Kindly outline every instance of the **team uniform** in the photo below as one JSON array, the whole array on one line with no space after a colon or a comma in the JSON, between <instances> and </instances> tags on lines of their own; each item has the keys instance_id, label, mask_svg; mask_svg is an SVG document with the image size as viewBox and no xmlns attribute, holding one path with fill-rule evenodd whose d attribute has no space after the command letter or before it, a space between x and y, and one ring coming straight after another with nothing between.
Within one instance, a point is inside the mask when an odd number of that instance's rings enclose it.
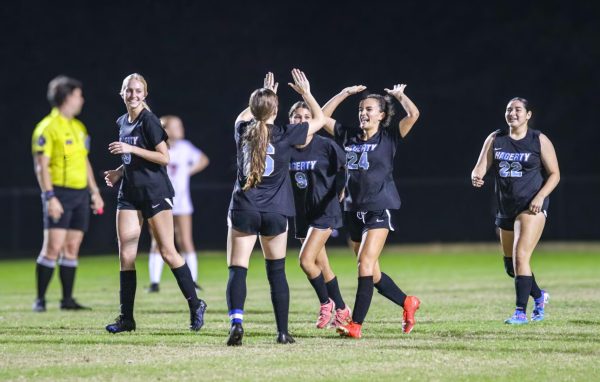
<instances>
[{"instance_id":1,"label":"team uniform","mask_svg":"<svg viewBox=\"0 0 600 382\"><path fill-rule=\"evenodd\" d=\"M179 140L169 147L169 152L170 160L166 170L173 187L175 196L173 200L173 215L191 215L194 211L191 199L189 186L190 172L191 168L197 164L204 154L188 140Z\"/></svg>"},{"instance_id":2,"label":"team uniform","mask_svg":"<svg viewBox=\"0 0 600 382\"><path fill-rule=\"evenodd\" d=\"M493 170L495 182L495 191L498 207L495 224L503 230L513 231L515 219L522 212L528 210L531 202L545 182L543 166L541 159L540 130L528 129L525 137L519 140L515 140L510 137L508 130L498 130L493 142ZM550 198L546 197L541 210L546 217Z\"/></svg>"},{"instance_id":3,"label":"team uniform","mask_svg":"<svg viewBox=\"0 0 600 382\"><path fill-rule=\"evenodd\" d=\"M345 223L353 242L361 242L363 233L367 230L378 228L387 228L393 231L389 209L399 209L401 204L400 198L393 179L393 167L397 146L400 140L400 135L398 129L391 129L381 128L374 136L367 140L361 140L362 130L358 128L348 128L336 122L334 130L336 142L343 146L346 156L346 164L348 177L346 189L346 197L344 201Z\"/></svg>"},{"instance_id":4,"label":"team uniform","mask_svg":"<svg viewBox=\"0 0 600 382\"><path fill-rule=\"evenodd\" d=\"M118 210L140 210L145 219L152 218L156 213L173 208L172 199L174 195L174 191L165 167L131 154L122 154L123 176L118 195ZM116 120L119 127L119 141L148 150L154 151L156 146L168 138L157 117L147 109L143 109L134 122L129 123L127 112Z\"/></svg>"},{"instance_id":5,"label":"team uniform","mask_svg":"<svg viewBox=\"0 0 600 382\"><path fill-rule=\"evenodd\" d=\"M86 232L89 224L90 200L87 188L88 184L87 161L90 139L84 124L75 118L69 119L62 116L57 108L53 108L50 114L43 119L35 128L32 138L32 151L33 155L41 154L49 158L49 170L55 195L63 206L64 212L59 221L53 221L48 215L44 195L42 195L44 229L54 228L73 229Z\"/></svg>"},{"instance_id":6,"label":"team uniform","mask_svg":"<svg viewBox=\"0 0 600 382\"><path fill-rule=\"evenodd\" d=\"M284 126L270 125L270 142L267 149L265 169L261 183L246 191L242 189L246 182L246 177L250 164L247 150L243 145L242 137L251 121L242 121L235 126L235 139L237 150L237 176L229 208L228 225L242 232L273 236L283 233L287 230L287 218L295 215L293 193L288 171L291 156L294 150L293 145L305 144L308 131L308 123Z\"/></svg>"},{"instance_id":7,"label":"team uniform","mask_svg":"<svg viewBox=\"0 0 600 382\"><path fill-rule=\"evenodd\" d=\"M342 215L338 195L344 186L345 174L344 166L346 161L344 152L332 140L315 134L311 141L306 147L293 149L290 164L290 177L293 187L296 215L294 220L295 224L295 237L299 239L305 239L310 226L320 229L337 228L342 227Z\"/></svg>"}]
</instances>

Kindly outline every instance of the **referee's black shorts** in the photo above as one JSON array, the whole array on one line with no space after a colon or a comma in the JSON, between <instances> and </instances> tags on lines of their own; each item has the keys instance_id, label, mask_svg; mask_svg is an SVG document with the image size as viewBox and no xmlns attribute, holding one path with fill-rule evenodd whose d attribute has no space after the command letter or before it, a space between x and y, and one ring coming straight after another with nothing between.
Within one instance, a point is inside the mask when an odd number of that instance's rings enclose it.
<instances>
[{"instance_id":1,"label":"referee's black shorts","mask_svg":"<svg viewBox=\"0 0 600 382\"><path fill-rule=\"evenodd\" d=\"M55 221L48 215L47 204L42 193L43 219L44 229L51 229L55 228L79 230L85 232L87 231L89 225L90 209L90 197L87 189L76 189L53 186L55 197L61 202L64 212L59 220Z\"/></svg>"},{"instance_id":2,"label":"referee's black shorts","mask_svg":"<svg viewBox=\"0 0 600 382\"><path fill-rule=\"evenodd\" d=\"M227 219L228 227L233 228L241 232L252 234L258 234L262 236L275 236L285 232L288 230L288 217L279 213L263 212L244 210L229 210Z\"/></svg>"}]
</instances>

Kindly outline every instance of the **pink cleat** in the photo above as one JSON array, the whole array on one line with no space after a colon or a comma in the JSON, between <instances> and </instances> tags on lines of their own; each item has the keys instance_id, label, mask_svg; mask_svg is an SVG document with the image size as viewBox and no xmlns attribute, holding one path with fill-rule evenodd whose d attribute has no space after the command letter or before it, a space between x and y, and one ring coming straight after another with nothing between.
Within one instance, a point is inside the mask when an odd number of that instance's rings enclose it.
<instances>
[{"instance_id":1,"label":"pink cleat","mask_svg":"<svg viewBox=\"0 0 600 382\"><path fill-rule=\"evenodd\" d=\"M327 303L321 304L319 314L316 325L317 328L322 329L326 327L332 319L335 308L335 304L332 299L329 299Z\"/></svg>"},{"instance_id":2,"label":"pink cleat","mask_svg":"<svg viewBox=\"0 0 600 382\"><path fill-rule=\"evenodd\" d=\"M330 327L335 328L346 325L351 321L351 311L348 305L343 309L336 309L335 314L335 316L330 325Z\"/></svg>"}]
</instances>

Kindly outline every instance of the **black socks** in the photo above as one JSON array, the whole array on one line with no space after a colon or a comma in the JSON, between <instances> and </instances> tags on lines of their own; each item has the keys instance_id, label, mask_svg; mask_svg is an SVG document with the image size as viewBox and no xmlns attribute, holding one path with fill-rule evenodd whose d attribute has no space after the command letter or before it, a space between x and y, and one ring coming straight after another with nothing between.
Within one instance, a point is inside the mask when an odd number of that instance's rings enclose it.
<instances>
[{"instance_id":1,"label":"black socks","mask_svg":"<svg viewBox=\"0 0 600 382\"><path fill-rule=\"evenodd\" d=\"M324 279L322 272L318 276L313 279L309 279L309 281L314 289L321 304L326 304L329 300L329 296L327 288Z\"/></svg>"},{"instance_id":2,"label":"black socks","mask_svg":"<svg viewBox=\"0 0 600 382\"><path fill-rule=\"evenodd\" d=\"M336 306L336 309L345 309L346 305L341 295L338 284L337 279L337 277L334 277L333 279L326 283L326 287L327 289L328 295L334 302Z\"/></svg>"},{"instance_id":3,"label":"black socks","mask_svg":"<svg viewBox=\"0 0 600 382\"><path fill-rule=\"evenodd\" d=\"M533 276L515 276L516 301L516 308L521 310L525 312L526 310L528 299L531 292L532 286Z\"/></svg>"},{"instance_id":4,"label":"black socks","mask_svg":"<svg viewBox=\"0 0 600 382\"><path fill-rule=\"evenodd\" d=\"M394 282L387 274L381 272L381 278L379 282L374 285L377 289L379 293L393 302L403 307L406 295Z\"/></svg>"},{"instance_id":5,"label":"black socks","mask_svg":"<svg viewBox=\"0 0 600 382\"><path fill-rule=\"evenodd\" d=\"M63 296L63 300L67 300L72 299L73 292L73 288L78 261L74 260L66 259L63 258L58 261L59 265L59 274L62 286Z\"/></svg>"},{"instance_id":6,"label":"black socks","mask_svg":"<svg viewBox=\"0 0 600 382\"><path fill-rule=\"evenodd\" d=\"M229 277L226 291L226 295L229 317L232 325L237 323L241 324L243 321L244 306L247 293L246 283L247 269L239 266L229 266Z\"/></svg>"},{"instance_id":7,"label":"black socks","mask_svg":"<svg viewBox=\"0 0 600 382\"><path fill-rule=\"evenodd\" d=\"M129 271L120 271L120 296L121 312L122 316L126 319L133 320L133 313L135 296L137 283L135 270L131 270Z\"/></svg>"},{"instance_id":8,"label":"black socks","mask_svg":"<svg viewBox=\"0 0 600 382\"><path fill-rule=\"evenodd\" d=\"M514 278L515 276L513 261L512 257L508 257L504 256L503 259L506 272L510 277ZM535 299L539 299L542 295L541 289L539 287L535 279L534 273L533 275L532 273L532 283L530 295Z\"/></svg>"},{"instance_id":9,"label":"black socks","mask_svg":"<svg viewBox=\"0 0 600 382\"><path fill-rule=\"evenodd\" d=\"M179 287L183 295L187 301L190 311L194 311L198 308L200 304L196 293L195 284L192 278L191 272L189 267L185 263L183 265L177 268L172 268L171 270L175 277L177 281Z\"/></svg>"},{"instance_id":10,"label":"black socks","mask_svg":"<svg viewBox=\"0 0 600 382\"><path fill-rule=\"evenodd\" d=\"M281 259L275 260L265 260L267 275L271 290L271 296L278 332L283 333L288 333L289 295L289 289L285 272L285 258Z\"/></svg>"},{"instance_id":11,"label":"black socks","mask_svg":"<svg viewBox=\"0 0 600 382\"><path fill-rule=\"evenodd\" d=\"M352 316L352 321L359 324L362 324L368 312L372 298L374 286L373 281L373 276L360 276L358 279L358 285L355 302L354 309Z\"/></svg>"},{"instance_id":12,"label":"black socks","mask_svg":"<svg viewBox=\"0 0 600 382\"><path fill-rule=\"evenodd\" d=\"M50 267L46 265L40 264L39 261L36 265L36 271L37 293L37 299L45 299L45 295L50 281L52 277L54 271L54 267Z\"/></svg>"}]
</instances>

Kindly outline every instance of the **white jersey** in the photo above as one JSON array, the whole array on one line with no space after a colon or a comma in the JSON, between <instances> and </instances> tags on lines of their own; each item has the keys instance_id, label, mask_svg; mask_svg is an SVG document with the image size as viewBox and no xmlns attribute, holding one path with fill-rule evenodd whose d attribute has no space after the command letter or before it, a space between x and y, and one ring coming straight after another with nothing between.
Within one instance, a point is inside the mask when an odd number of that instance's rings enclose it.
<instances>
[{"instance_id":1,"label":"white jersey","mask_svg":"<svg viewBox=\"0 0 600 382\"><path fill-rule=\"evenodd\" d=\"M173 200L173 215L188 215L193 213L193 206L190 195L189 184L190 174L191 168L199 162L204 153L187 140L179 140L169 148L170 161L167 167L167 171L175 192L175 196Z\"/></svg>"}]
</instances>

